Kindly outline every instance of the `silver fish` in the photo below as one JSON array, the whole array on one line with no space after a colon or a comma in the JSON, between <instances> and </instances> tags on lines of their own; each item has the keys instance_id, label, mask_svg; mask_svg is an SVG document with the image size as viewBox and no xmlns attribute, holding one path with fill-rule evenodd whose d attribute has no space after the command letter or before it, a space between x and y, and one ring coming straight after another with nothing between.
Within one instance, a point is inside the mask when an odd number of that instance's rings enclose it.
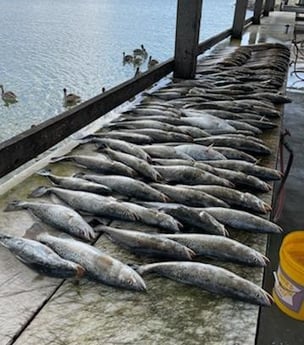
<instances>
[{"instance_id":1,"label":"silver fish","mask_svg":"<svg viewBox=\"0 0 304 345\"><path fill-rule=\"evenodd\" d=\"M246 162L244 162L236 160L225 160L223 161L208 161L208 164L213 166L214 167L218 168L229 169L239 171L244 173L247 174L255 176L264 180L280 180L282 176L281 172L277 170L265 167L259 165Z\"/></svg>"},{"instance_id":2,"label":"silver fish","mask_svg":"<svg viewBox=\"0 0 304 345\"><path fill-rule=\"evenodd\" d=\"M156 273L160 275L179 282L196 286L213 293L219 294L262 306L270 306L272 301L271 296L264 290L255 284L233 273L226 269L213 265L189 261L183 262L176 262L172 261L170 262L154 263L140 266L137 268L137 272L142 275L149 273Z\"/></svg>"},{"instance_id":3,"label":"silver fish","mask_svg":"<svg viewBox=\"0 0 304 345\"><path fill-rule=\"evenodd\" d=\"M109 148L106 148L102 151L114 160L118 161L126 165L137 172L138 173L147 178L155 182L160 181L162 180L162 176L159 173L159 172L154 169L154 167L144 160L132 155L123 152L115 151Z\"/></svg>"},{"instance_id":4,"label":"silver fish","mask_svg":"<svg viewBox=\"0 0 304 345\"><path fill-rule=\"evenodd\" d=\"M191 233L187 234L162 234L160 235L178 242L190 248L199 256L210 257L225 261L230 261L252 266L264 267L269 261L266 257L259 252L235 240L222 236L202 234L194 234Z\"/></svg>"},{"instance_id":5,"label":"silver fish","mask_svg":"<svg viewBox=\"0 0 304 345\"><path fill-rule=\"evenodd\" d=\"M225 146L237 149L241 149L246 152L254 154L265 155L271 155L271 150L267 146L256 142L247 138L235 137L232 138L228 136L220 135L222 136L212 136L204 138L196 139L195 138L195 142L205 145Z\"/></svg>"},{"instance_id":6,"label":"silver fish","mask_svg":"<svg viewBox=\"0 0 304 345\"><path fill-rule=\"evenodd\" d=\"M244 211L239 210L216 207L210 207L202 210L209 213L219 221L225 225L235 229L243 230L252 232L267 233L280 233L283 231L281 227L274 223L268 220Z\"/></svg>"},{"instance_id":7,"label":"silver fish","mask_svg":"<svg viewBox=\"0 0 304 345\"><path fill-rule=\"evenodd\" d=\"M104 226L97 226L95 230L98 232L106 232L113 241L137 254L152 256L159 256L163 258L168 258L178 260L191 260L195 256L195 252L184 245L180 245L178 242L161 237L157 234L150 234L137 231L128 230L124 229L117 229L112 227Z\"/></svg>"},{"instance_id":8,"label":"silver fish","mask_svg":"<svg viewBox=\"0 0 304 345\"><path fill-rule=\"evenodd\" d=\"M28 210L43 222L55 228L59 229L72 235L88 241L93 240L96 236L94 231L92 227L83 219L79 213L69 207L62 205L43 202L22 201L14 200L9 203L5 209L6 212L24 209Z\"/></svg>"},{"instance_id":9,"label":"silver fish","mask_svg":"<svg viewBox=\"0 0 304 345\"><path fill-rule=\"evenodd\" d=\"M207 146L196 144L185 144L176 146L175 147L176 152L185 154L189 156L193 159L198 161L213 160L225 160L226 158L225 156L213 149L209 146ZM167 157L165 158L169 158L171 157ZM199 140L203 140L203 137L202 139Z\"/></svg>"},{"instance_id":10,"label":"silver fish","mask_svg":"<svg viewBox=\"0 0 304 345\"><path fill-rule=\"evenodd\" d=\"M52 236L44 232L36 235L37 240L45 244L55 251L59 255L67 260L73 261L85 268L87 277L93 280L107 285L139 291L144 291L146 288L144 281L132 268L98 249L85 243L71 239L57 238L59 237Z\"/></svg>"},{"instance_id":11,"label":"silver fish","mask_svg":"<svg viewBox=\"0 0 304 345\"><path fill-rule=\"evenodd\" d=\"M179 232L182 227L181 223L171 216L163 212L156 210L147 208L137 204L128 202L121 203L132 212L136 214L137 220L145 224L155 226L174 232Z\"/></svg>"},{"instance_id":12,"label":"silver fish","mask_svg":"<svg viewBox=\"0 0 304 345\"><path fill-rule=\"evenodd\" d=\"M74 209L85 212L95 215L117 219L133 221L137 219L137 216L124 205L116 199L112 197L106 197L92 193L80 191L75 191L54 187L39 187L33 191L30 196L35 197L39 197L49 193L52 193L65 202Z\"/></svg>"},{"instance_id":13,"label":"silver fish","mask_svg":"<svg viewBox=\"0 0 304 345\"><path fill-rule=\"evenodd\" d=\"M84 268L80 265L68 260L62 258L47 246L34 240L2 234L0 234L0 243L14 254L18 260L37 272L44 275L57 278L64 278L74 277L81 278L85 272Z\"/></svg>"},{"instance_id":14,"label":"silver fish","mask_svg":"<svg viewBox=\"0 0 304 345\"><path fill-rule=\"evenodd\" d=\"M181 159L189 160L193 161L193 158L189 155L185 153L181 152L178 152L174 147L158 144L154 145L146 145L142 147L151 157L163 158L170 159L168 158Z\"/></svg>"},{"instance_id":15,"label":"silver fish","mask_svg":"<svg viewBox=\"0 0 304 345\"><path fill-rule=\"evenodd\" d=\"M133 133L129 131L123 131L121 130L117 131L113 130L111 131L107 131L103 130L103 131L95 133L95 136L103 138L108 138L122 140L135 144L149 144L154 142L154 140L148 135L141 134L137 133Z\"/></svg>"},{"instance_id":16,"label":"silver fish","mask_svg":"<svg viewBox=\"0 0 304 345\"><path fill-rule=\"evenodd\" d=\"M208 207L207 205L211 206L229 207L229 205L223 201L208 194L203 192L181 187L173 186L162 184L152 183L151 186L159 190L165 194L168 195L170 199L174 202L180 203L188 206L199 207Z\"/></svg>"},{"instance_id":17,"label":"silver fish","mask_svg":"<svg viewBox=\"0 0 304 345\"><path fill-rule=\"evenodd\" d=\"M233 186L233 184L229 181L195 167L188 166L174 165L169 166L154 166L154 169L158 171L167 182L174 183L183 183L191 185L202 184L211 184L227 186Z\"/></svg>"},{"instance_id":18,"label":"silver fish","mask_svg":"<svg viewBox=\"0 0 304 345\"><path fill-rule=\"evenodd\" d=\"M53 157L50 162L51 163L62 161L71 161L82 166L95 171L106 174L109 173L113 174L113 173L131 177L136 176L136 172L134 170L122 163L111 160L102 155L96 156L72 155L68 155L70 156Z\"/></svg>"},{"instance_id":19,"label":"silver fish","mask_svg":"<svg viewBox=\"0 0 304 345\"><path fill-rule=\"evenodd\" d=\"M143 182L129 177L118 175L96 175L81 173L77 173L76 176L96 183L100 183L109 187L113 191L130 198L134 197L140 200L156 201L163 202L169 201L169 199L166 195L155 189Z\"/></svg>"},{"instance_id":20,"label":"silver fish","mask_svg":"<svg viewBox=\"0 0 304 345\"><path fill-rule=\"evenodd\" d=\"M131 154L137 157L145 160L149 162L151 159L148 154L137 145L126 141L117 139L107 138L98 137L94 135L90 135L81 139L81 142L92 142L96 144L97 148L101 148L108 147L113 148L111 149Z\"/></svg>"},{"instance_id":21,"label":"silver fish","mask_svg":"<svg viewBox=\"0 0 304 345\"><path fill-rule=\"evenodd\" d=\"M111 189L105 185L99 184L81 179L82 178L72 177L60 176L52 174L50 170L45 169L38 171L36 174L47 177L53 184L61 187L74 190L78 190L96 193L99 194L106 195L111 194Z\"/></svg>"},{"instance_id":22,"label":"silver fish","mask_svg":"<svg viewBox=\"0 0 304 345\"><path fill-rule=\"evenodd\" d=\"M182 185L182 187L188 188L192 188L202 191L219 198L224 201L228 203L230 206L244 209L255 212L260 213L266 214L267 212L271 211L271 206L256 196L250 193L246 192L241 192L235 189L229 188L223 186L213 185L204 185L188 186Z\"/></svg>"}]
</instances>

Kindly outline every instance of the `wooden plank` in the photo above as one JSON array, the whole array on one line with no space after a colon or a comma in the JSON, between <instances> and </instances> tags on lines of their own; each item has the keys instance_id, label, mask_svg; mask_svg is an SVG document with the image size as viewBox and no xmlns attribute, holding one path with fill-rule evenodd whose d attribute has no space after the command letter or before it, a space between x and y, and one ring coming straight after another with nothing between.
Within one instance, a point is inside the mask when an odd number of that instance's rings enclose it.
<instances>
[{"instance_id":1,"label":"wooden plank","mask_svg":"<svg viewBox=\"0 0 304 345\"><path fill-rule=\"evenodd\" d=\"M0 177L15 169L38 155L64 139L68 136L92 122L145 89L149 86L163 77L173 71L174 62L172 58L150 70L144 73L139 77L131 79L77 106L18 135L6 141L0 143Z\"/></svg>"},{"instance_id":2,"label":"wooden plank","mask_svg":"<svg viewBox=\"0 0 304 345\"><path fill-rule=\"evenodd\" d=\"M253 20L253 24L260 24L260 20L262 12L263 4L264 1L262 0L256 0L255 2L254 11Z\"/></svg>"},{"instance_id":3,"label":"wooden plank","mask_svg":"<svg viewBox=\"0 0 304 345\"><path fill-rule=\"evenodd\" d=\"M235 38L240 39L242 36L244 24L248 2L248 0L237 0L236 2L232 30L232 38Z\"/></svg>"},{"instance_id":4,"label":"wooden plank","mask_svg":"<svg viewBox=\"0 0 304 345\"><path fill-rule=\"evenodd\" d=\"M197 47L199 39L200 22L202 6L202 0L179 0L177 8L176 34L175 45L175 57L174 76L175 78L192 79L195 73L196 65Z\"/></svg>"}]
</instances>

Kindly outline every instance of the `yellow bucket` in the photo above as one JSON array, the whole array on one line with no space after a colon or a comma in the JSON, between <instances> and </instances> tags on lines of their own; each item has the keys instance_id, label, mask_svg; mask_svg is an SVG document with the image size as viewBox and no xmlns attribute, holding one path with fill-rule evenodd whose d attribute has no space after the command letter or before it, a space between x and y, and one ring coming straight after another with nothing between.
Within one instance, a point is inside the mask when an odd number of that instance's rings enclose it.
<instances>
[{"instance_id":1,"label":"yellow bucket","mask_svg":"<svg viewBox=\"0 0 304 345\"><path fill-rule=\"evenodd\" d=\"M299 320L304 320L304 231L294 231L285 236L282 243L279 254L280 260L277 272L275 274L275 282L273 290L273 297L276 304L283 312L292 317Z\"/></svg>"}]
</instances>

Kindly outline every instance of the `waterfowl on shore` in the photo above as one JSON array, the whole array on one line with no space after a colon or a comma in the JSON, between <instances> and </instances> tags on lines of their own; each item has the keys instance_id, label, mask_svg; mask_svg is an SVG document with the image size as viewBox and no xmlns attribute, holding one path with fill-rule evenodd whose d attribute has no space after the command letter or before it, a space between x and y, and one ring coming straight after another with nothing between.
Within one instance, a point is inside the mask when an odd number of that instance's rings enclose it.
<instances>
[{"instance_id":1,"label":"waterfowl on shore","mask_svg":"<svg viewBox=\"0 0 304 345\"><path fill-rule=\"evenodd\" d=\"M10 91L6 91L5 93L3 86L4 85L0 85L1 91L1 96L3 101L7 103L12 103L17 102L17 97L14 92Z\"/></svg>"},{"instance_id":2,"label":"waterfowl on shore","mask_svg":"<svg viewBox=\"0 0 304 345\"><path fill-rule=\"evenodd\" d=\"M160 62L157 61L159 60L154 59L153 60L151 54L149 57L148 64L148 68L152 68L153 67Z\"/></svg>"},{"instance_id":3,"label":"waterfowl on shore","mask_svg":"<svg viewBox=\"0 0 304 345\"><path fill-rule=\"evenodd\" d=\"M133 56L129 55L126 55L124 51L123 54L123 62L125 63L129 63L133 62Z\"/></svg>"},{"instance_id":4,"label":"waterfowl on shore","mask_svg":"<svg viewBox=\"0 0 304 345\"><path fill-rule=\"evenodd\" d=\"M65 87L63 90L64 94L64 101L65 105L73 105L80 102L81 101L81 97L77 95L72 93L68 94L67 95L67 91Z\"/></svg>"}]
</instances>

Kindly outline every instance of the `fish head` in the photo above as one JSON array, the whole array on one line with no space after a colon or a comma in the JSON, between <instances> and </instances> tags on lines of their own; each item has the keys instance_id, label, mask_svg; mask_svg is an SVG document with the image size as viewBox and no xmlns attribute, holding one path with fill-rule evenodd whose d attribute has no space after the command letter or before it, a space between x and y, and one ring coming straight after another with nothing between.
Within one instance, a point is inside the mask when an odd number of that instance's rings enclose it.
<instances>
[{"instance_id":1,"label":"fish head","mask_svg":"<svg viewBox=\"0 0 304 345\"><path fill-rule=\"evenodd\" d=\"M118 277L119 285L124 288L132 290L141 291L146 291L146 285L142 277L134 270L130 267L126 265L119 271Z\"/></svg>"}]
</instances>

